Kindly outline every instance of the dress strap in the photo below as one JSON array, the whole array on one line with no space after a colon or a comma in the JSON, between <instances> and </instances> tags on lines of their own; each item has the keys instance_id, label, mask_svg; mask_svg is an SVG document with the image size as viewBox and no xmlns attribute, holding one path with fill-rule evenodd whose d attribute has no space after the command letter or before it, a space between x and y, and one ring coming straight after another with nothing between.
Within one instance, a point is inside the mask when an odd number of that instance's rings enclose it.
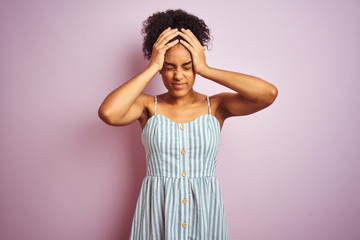
<instances>
[{"instance_id":1,"label":"dress strap","mask_svg":"<svg viewBox=\"0 0 360 240\"><path fill-rule=\"evenodd\" d=\"M207 100L208 104L209 113L211 116L211 112L210 103L209 96L207 96Z\"/></svg>"},{"instance_id":2,"label":"dress strap","mask_svg":"<svg viewBox=\"0 0 360 240\"><path fill-rule=\"evenodd\" d=\"M156 115L157 101L157 96L155 94L155 106L154 115Z\"/></svg>"}]
</instances>

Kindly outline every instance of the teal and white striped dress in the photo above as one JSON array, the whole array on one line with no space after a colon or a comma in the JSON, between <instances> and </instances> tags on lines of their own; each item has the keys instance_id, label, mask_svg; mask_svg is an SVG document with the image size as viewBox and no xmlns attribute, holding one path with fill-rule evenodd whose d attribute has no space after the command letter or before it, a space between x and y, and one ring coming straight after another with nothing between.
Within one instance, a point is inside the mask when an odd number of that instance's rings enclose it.
<instances>
[{"instance_id":1,"label":"teal and white striped dress","mask_svg":"<svg viewBox=\"0 0 360 240\"><path fill-rule=\"evenodd\" d=\"M220 139L220 124L216 117L211 114L210 101L207 95L208 107L208 113L200 116L190 122L184 123L177 123L162 115L156 113L157 99L155 95L155 114L149 118L141 134L141 139L146 151L146 161L147 171L142 183L133 218L130 239L132 240L228 240L229 236L222 197L218 181L214 174L216 165L218 147Z\"/></svg>"}]
</instances>

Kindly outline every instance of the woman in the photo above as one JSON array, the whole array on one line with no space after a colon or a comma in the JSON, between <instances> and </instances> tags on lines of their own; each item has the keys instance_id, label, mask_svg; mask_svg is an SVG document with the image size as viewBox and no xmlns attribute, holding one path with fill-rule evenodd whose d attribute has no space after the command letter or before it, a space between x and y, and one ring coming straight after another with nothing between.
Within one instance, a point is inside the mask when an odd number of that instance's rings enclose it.
<instances>
[{"instance_id":1,"label":"woman","mask_svg":"<svg viewBox=\"0 0 360 240\"><path fill-rule=\"evenodd\" d=\"M123 126L139 120L142 130L141 136L146 152L147 172L142 184L133 219L130 239L200 239L208 240L230 239L219 185L214 173L221 128L228 117L252 114L271 105L277 96L277 87L257 77L218 69L208 66L206 62L204 50L210 39L209 30L204 21L182 10L169 10L154 14L144 21L143 31L144 35L143 52L150 61L145 70L116 89L107 96L99 108L99 116L105 123L115 126ZM198 92L193 89L196 74L236 91L236 93L224 92L209 96ZM163 82L168 91L155 97L141 92L157 73L161 74Z\"/></svg>"}]
</instances>

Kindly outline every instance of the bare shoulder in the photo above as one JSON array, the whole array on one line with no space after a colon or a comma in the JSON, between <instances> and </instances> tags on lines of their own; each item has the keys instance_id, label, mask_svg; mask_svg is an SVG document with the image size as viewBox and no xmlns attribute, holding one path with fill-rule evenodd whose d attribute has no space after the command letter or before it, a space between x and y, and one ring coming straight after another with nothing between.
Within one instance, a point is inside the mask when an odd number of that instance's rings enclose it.
<instances>
[{"instance_id":1,"label":"bare shoulder","mask_svg":"<svg viewBox=\"0 0 360 240\"><path fill-rule=\"evenodd\" d=\"M221 124L228 118L233 116L237 116L246 115L252 113L256 111L256 108L254 111L253 103L246 99L241 95L237 93L231 92L222 92L209 97L212 105L211 108L215 115L218 119Z\"/></svg>"},{"instance_id":2,"label":"bare shoulder","mask_svg":"<svg viewBox=\"0 0 360 240\"><path fill-rule=\"evenodd\" d=\"M142 128L144 127L147 121L150 117L154 115L155 109L155 96L144 93L141 93L138 98L139 101L141 101L144 107L143 111L139 119L138 119Z\"/></svg>"},{"instance_id":3,"label":"bare shoulder","mask_svg":"<svg viewBox=\"0 0 360 240\"><path fill-rule=\"evenodd\" d=\"M141 93L139 96L139 97L143 103L148 103L152 101L153 99L154 101L154 96L146 93Z\"/></svg>"},{"instance_id":4,"label":"bare shoulder","mask_svg":"<svg viewBox=\"0 0 360 240\"><path fill-rule=\"evenodd\" d=\"M211 101L212 104L214 101L214 104L219 104L225 96L228 96L232 94L233 93L227 92L223 92L219 93L209 96L209 98Z\"/></svg>"},{"instance_id":5,"label":"bare shoulder","mask_svg":"<svg viewBox=\"0 0 360 240\"><path fill-rule=\"evenodd\" d=\"M233 95L234 95L234 93L228 92L223 92L209 96L209 98L211 105L211 109L214 110L212 109L216 110L213 112L217 112L221 106L221 104L224 99L224 98L229 97Z\"/></svg>"},{"instance_id":6,"label":"bare shoulder","mask_svg":"<svg viewBox=\"0 0 360 240\"><path fill-rule=\"evenodd\" d=\"M227 117L227 115L224 109L224 108L221 107L221 104L224 98L233 94L229 92L223 92L209 96L210 105L212 114L213 115L217 118L220 124L221 129L223 125L225 120Z\"/></svg>"}]
</instances>

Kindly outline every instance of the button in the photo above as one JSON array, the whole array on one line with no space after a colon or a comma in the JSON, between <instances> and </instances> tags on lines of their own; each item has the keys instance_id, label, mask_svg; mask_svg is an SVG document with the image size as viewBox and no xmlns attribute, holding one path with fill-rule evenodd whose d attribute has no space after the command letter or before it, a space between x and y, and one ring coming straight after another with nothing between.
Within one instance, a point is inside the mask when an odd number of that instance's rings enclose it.
<instances>
[{"instance_id":1,"label":"button","mask_svg":"<svg viewBox=\"0 0 360 240\"><path fill-rule=\"evenodd\" d=\"M182 149L181 154L185 155L187 153L185 152L187 151L183 150Z\"/></svg>"},{"instance_id":2,"label":"button","mask_svg":"<svg viewBox=\"0 0 360 240\"><path fill-rule=\"evenodd\" d=\"M185 128L182 124L180 127L181 130L184 130Z\"/></svg>"},{"instance_id":3,"label":"button","mask_svg":"<svg viewBox=\"0 0 360 240\"><path fill-rule=\"evenodd\" d=\"M186 225L188 224L184 223L183 222L182 227L186 228L188 226Z\"/></svg>"},{"instance_id":4,"label":"button","mask_svg":"<svg viewBox=\"0 0 360 240\"><path fill-rule=\"evenodd\" d=\"M186 201L188 200L184 199L181 201L185 204L188 202Z\"/></svg>"},{"instance_id":5,"label":"button","mask_svg":"<svg viewBox=\"0 0 360 240\"><path fill-rule=\"evenodd\" d=\"M184 177L188 174L185 172L183 172L182 175Z\"/></svg>"}]
</instances>

